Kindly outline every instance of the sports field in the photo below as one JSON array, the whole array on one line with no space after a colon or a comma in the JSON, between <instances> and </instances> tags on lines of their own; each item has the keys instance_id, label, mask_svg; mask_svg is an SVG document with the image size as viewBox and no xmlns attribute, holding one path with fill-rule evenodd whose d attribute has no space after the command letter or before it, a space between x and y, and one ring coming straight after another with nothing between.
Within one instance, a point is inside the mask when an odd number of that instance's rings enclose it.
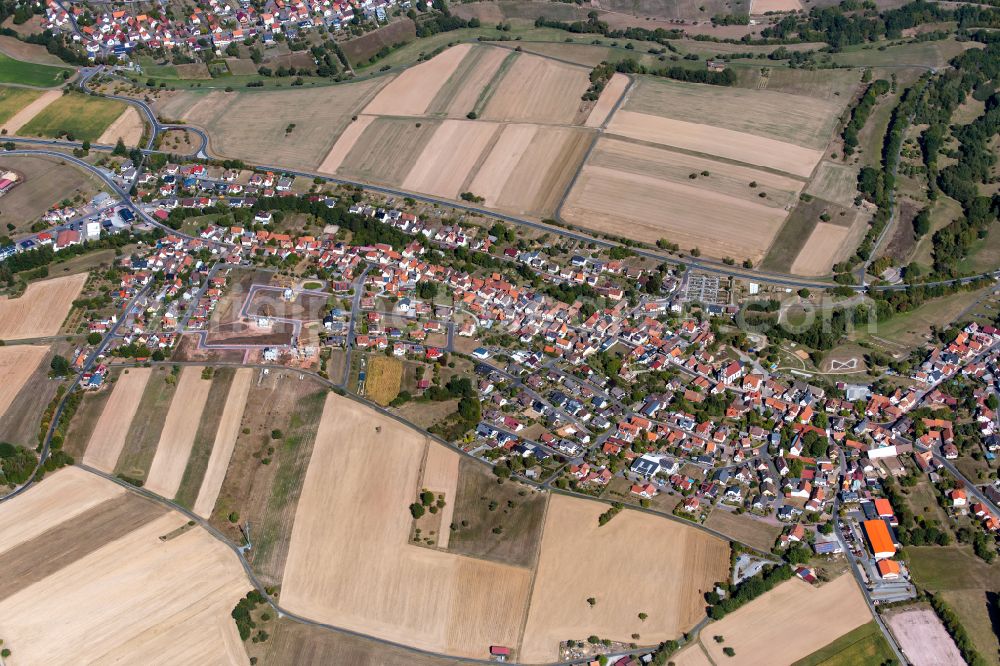
<instances>
[{"instance_id":1,"label":"sports field","mask_svg":"<svg viewBox=\"0 0 1000 666\"><path fill-rule=\"evenodd\" d=\"M0 296L0 339L20 339L50 336L57 334L70 309L73 301L77 298L87 279L87 272L30 283L21 297L11 299Z\"/></svg>"},{"instance_id":2,"label":"sports field","mask_svg":"<svg viewBox=\"0 0 1000 666\"><path fill-rule=\"evenodd\" d=\"M68 93L61 96L49 104L20 128L19 133L25 136L41 136L55 138L66 136L78 141L86 141L97 142L102 135L126 109L124 102L78 93Z\"/></svg>"}]
</instances>

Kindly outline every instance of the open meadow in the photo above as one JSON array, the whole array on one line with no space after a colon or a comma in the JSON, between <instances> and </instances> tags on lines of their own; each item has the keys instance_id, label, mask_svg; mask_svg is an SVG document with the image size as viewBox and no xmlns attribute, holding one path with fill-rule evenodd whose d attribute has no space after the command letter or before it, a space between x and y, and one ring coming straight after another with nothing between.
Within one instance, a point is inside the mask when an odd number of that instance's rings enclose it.
<instances>
[{"instance_id":1,"label":"open meadow","mask_svg":"<svg viewBox=\"0 0 1000 666\"><path fill-rule=\"evenodd\" d=\"M15 59L4 53L0 53L0 82L11 83L40 87L53 87L63 83L74 70L70 67L42 64Z\"/></svg>"},{"instance_id":2,"label":"open meadow","mask_svg":"<svg viewBox=\"0 0 1000 666\"><path fill-rule=\"evenodd\" d=\"M39 136L53 138L67 137L79 141L97 142L107 129L125 112L127 107L123 102L100 97L71 92L61 96L47 105L17 131L21 136Z\"/></svg>"},{"instance_id":3,"label":"open meadow","mask_svg":"<svg viewBox=\"0 0 1000 666\"><path fill-rule=\"evenodd\" d=\"M15 114L35 100L41 97L45 92L35 89L4 86L0 88L0 126L4 126Z\"/></svg>"},{"instance_id":4,"label":"open meadow","mask_svg":"<svg viewBox=\"0 0 1000 666\"><path fill-rule=\"evenodd\" d=\"M4 90L19 91L19 95L5 96L3 104L3 120L0 126L0 131L5 131L7 135L16 136L24 126L49 105L62 97L62 90L55 90L41 91L29 89L22 89L4 88Z\"/></svg>"},{"instance_id":5,"label":"open meadow","mask_svg":"<svg viewBox=\"0 0 1000 666\"><path fill-rule=\"evenodd\" d=\"M50 336L57 334L71 307L73 302L78 296L87 278L87 272L63 277L49 279L29 284L24 293L16 298L0 297L0 339L14 340Z\"/></svg>"},{"instance_id":6,"label":"open meadow","mask_svg":"<svg viewBox=\"0 0 1000 666\"><path fill-rule=\"evenodd\" d=\"M704 614L703 594L728 575L729 543L687 526L627 509L603 526L599 526L598 517L608 506L555 494L550 500L541 547L541 552L520 657L525 662L549 662L558 660L558 643L569 638L584 640L591 634L628 643L633 633L641 633L643 644L672 639L691 628ZM597 601L592 608L586 600L592 596ZM638 618L639 612L649 615L644 621Z\"/></svg>"},{"instance_id":7,"label":"open meadow","mask_svg":"<svg viewBox=\"0 0 1000 666\"><path fill-rule=\"evenodd\" d=\"M58 158L30 155L7 156L0 154L0 171L14 171L24 179L0 199L0 223L15 225L15 233L26 232L50 208L66 200L86 201L103 188L101 183L89 173Z\"/></svg>"},{"instance_id":8,"label":"open meadow","mask_svg":"<svg viewBox=\"0 0 1000 666\"><path fill-rule=\"evenodd\" d=\"M0 506L0 563L5 575L0 587L0 633L18 663L176 663L200 661L211 655L213 663L244 664L247 658L229 611L251 587L234 553L202 529L189 527L185 517L77 468L66 468L55 473L19 497Z\"/></svg>"}]
</instances>

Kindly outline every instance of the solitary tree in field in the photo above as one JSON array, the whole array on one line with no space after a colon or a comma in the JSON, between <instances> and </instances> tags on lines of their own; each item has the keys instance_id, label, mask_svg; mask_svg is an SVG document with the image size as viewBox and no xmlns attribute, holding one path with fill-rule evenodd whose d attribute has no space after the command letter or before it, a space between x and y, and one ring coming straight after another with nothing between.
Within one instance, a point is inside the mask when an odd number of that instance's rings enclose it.
<instances>
[{"instance_id":1,"label":"solitary tree in field","mask_svg":"<svg viewBox=\"0 0 1000 666\"><path fill-rule=\"evenodd\" d=\"M638 612L638 617L641 621L645 621L648 617L648 615L644 612L640 612L639 614Z\"/></svg>"},{"instance_id":2,"label":"solitary tree in field","mask_svg":"<svg viewBox=\"0 0 1000 666\"><path fill-rule=\"evenodd\" d=\"M596 604L596 599L593 597L591 597L587 599L587 603L593 608Z\"/></svg>"}]
</instances>

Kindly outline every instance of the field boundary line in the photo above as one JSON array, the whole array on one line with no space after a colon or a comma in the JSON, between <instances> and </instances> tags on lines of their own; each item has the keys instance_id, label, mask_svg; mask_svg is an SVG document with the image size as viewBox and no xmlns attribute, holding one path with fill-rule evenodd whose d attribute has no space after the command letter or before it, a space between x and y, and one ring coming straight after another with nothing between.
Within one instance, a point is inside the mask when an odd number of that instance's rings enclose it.
<instances>
[{"instance_id":1,"label":"field boundary line","mask_svg":"<svg viewBox=\"0 0 1000 666\"><path fill-rule=\"evenodd\" d=\"M513 49L510 49L510 54L505 58L491 78L483 88L473 107L472 111L477 117L481 115L491 100L497 89L502 81L506 76L508 72L518 58L520 53Z\"/></svg>"},{"instance_id":2,"label":"field boundary line","mask_svg":"<svg viewBox=\"0 0 1000 666\"><path fill-rule=\"evenodd\" d=\"M534 553L534 565L531 569L531 578L528 590L527 603L525 604L523 616L518 633L519 638L516 648L517 653L520 654L522 650L524 637L527 629L527 623L531 607L535 592L535 587L539 565L541 549L541 545L544 538L545 527L552 496L549 492L545 500L545 507L542 515L541 522L542 527L541 536L536 543Z\"/></svg>"}]
</instances>

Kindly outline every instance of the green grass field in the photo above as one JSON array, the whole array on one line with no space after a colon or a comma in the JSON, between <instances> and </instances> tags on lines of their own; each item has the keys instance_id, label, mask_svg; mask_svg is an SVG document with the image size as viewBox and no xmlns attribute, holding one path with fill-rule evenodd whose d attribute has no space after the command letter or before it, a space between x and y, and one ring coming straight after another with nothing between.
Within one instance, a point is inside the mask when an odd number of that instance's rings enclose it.
<instances>
[{"instance_id":1,"label":"green grass field","mask_svg":"<svg viewBox=\"0 0 1000 666\"><path fill-rule=\"evenodd\" d=\"M952 58L964 51L964 45L952 39L947 40L907 43L891 46L884 44L868 44L845 47L841 53L833 54L832 58L835 63L840 65L877 66L885 65L894 66L914 65L934 67L942 67Z\"/></svg>"},{"instance_id":2,"label":"green grass field","mask_svg":"<svg viewBox=\"0 0 1000 666\"><path fill-rule=\"evenodd\" d=\"M846 634L812 654L796 662L792 666L877 666L895 657L877 625L872 621Z\"/></svg>"},{"instance_id":3,"label":"green grass field","mask_svg":"<svg viewBox=\"0 0 1000 666\"><path fill-rule=\"evenodd\" d=\"M126 105L122 102L82 94L72 93L63 96L44 109L18 132L23 136L38 135L56 138L66 133L79 141L96 141L101 135L124 111Z\"/></svg>"},{"instance_id":4,"label":"green grass field","mask_svg":"<svg viewBox=\"0 0 1000 666\"><path fill-rule=\"evenodd\" d=\"M16 60L0 53L0 82L21 84L39 87L53 87L59 85L73 72L72 68L37 64Z\"/></svg>"},{"instance_id":5,"label":"green grass field","mask_svg":"<svg viewBox=\"0 0 1000 666\"><path fill-rule=\"evenodd\" d=\"M26 88L0 87L0 124L5 123L19 111L40 96L43 92Z\"/></svg>"}]
</instances>

